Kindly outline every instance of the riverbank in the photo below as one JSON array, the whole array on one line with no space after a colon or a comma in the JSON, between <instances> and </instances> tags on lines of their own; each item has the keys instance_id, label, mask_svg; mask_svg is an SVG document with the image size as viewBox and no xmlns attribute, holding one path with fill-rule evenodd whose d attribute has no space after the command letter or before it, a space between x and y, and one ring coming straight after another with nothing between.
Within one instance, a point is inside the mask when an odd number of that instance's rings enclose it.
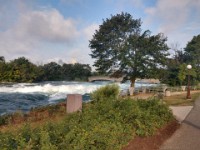
<instances>
[{"instance_id":1,"label":"riverbank","mask_svg":"<svg viewBox=\"0 0 200 150\"><path fill-rule=\"evenodd\" d=\"M41 113L32 113L33 117L42 114L44 120L32 121L32 123L30 118L23 123L17 122L13 122L16 124L10 124L2 128L0 136L0 149L26 149L27 146L40 149L45 147L49 149L53 147L53 149L61 149L65 148L74 149L78 148L85 149L95 148L96 149L120 149L130 141L133 136L147 136L155 134L157 130L165 125L173 119L172 115L168 108L157 100L145 101L134 101L128 98L124 99L118 99L118 87L110 85L105 88L103 87L92 94L93 102L85 104L83 106L82 112L77 112L77 113L61 115L54 118L55 114L55 110L53 109L54 114L52 118L45 116L49 111L45 110ZM43 145L43 143L48 143L47 145Z\"/></svg>"},{"instance_id":2,"label":"riverbank","mask_svg":"<svg viewBox=\"0 0 200 150\"><path fill-rule=\"evenodd\" d=\"M0 115L13 113L19 110L24 111L22 112L27 112L34 108L40 107L51 104L55 104L65 100L67 96L67 94L73 94L75 93L83 95L83 100L86 101L88 100L88 93L90 93L98 88L107 84L109 83L104 82L93 83L83 82L75 82L59 81L55 81L53 82L31 83L22 83L12 84L0 85Z\"/></svg>"},{"instance_id":3,"label":"riverbank","mask_svg":"<svg viewBox=\"0 0 200 150\"><path fill-rule=\"evenodd\" d=\"M61 103L45 106L41 106L37 108L31 109L29 113L24 113L21 111L17 111L14 113L6 115L4 115L1 117L0 118L0 125L19 124L26 122L26 123L37 122L49 118L54 119L52 118L57 118L57 116L65 116L66 114L66 104L65 102L61 102ZM171 106L192 106L195 99L197 99L198 96L200 96L200 90L195 90L197 91L191 91L192 99L190 100L186 100L185 98L186 92L176 92L176 94L172 94L172 96L168 97L164 97L162 101L168 105ZM155 94L150 93L144 94L145 93L141 93L131 97L133 99L140 99L142 100L155 98Z\"/></svg>"},{"instance_id":4,"label":"riverbank","mask_svg":"<svg viewBox=\"0 0 200 150\"><path fill-rule=\"evenodd\" d=\"M51 104L55 104L65 100L67 96L67 94L79 94L83 95L83 99L85 103L87 100L88 102L89 98L88 94L101 87L114 82L103 81L93 82L75 82L59 81L55 81L53 82L31 83L22 83L10 84L0 85L0 115L12 113L16 111L20 110L24 112L28 112L32 108L40 107ZM129 89L130 83L117 83L115 84L119 85L121 90L125 89ZM135 83L136 87L141 87L142 85L138 83Z\"/></svg>"}]
</instances>

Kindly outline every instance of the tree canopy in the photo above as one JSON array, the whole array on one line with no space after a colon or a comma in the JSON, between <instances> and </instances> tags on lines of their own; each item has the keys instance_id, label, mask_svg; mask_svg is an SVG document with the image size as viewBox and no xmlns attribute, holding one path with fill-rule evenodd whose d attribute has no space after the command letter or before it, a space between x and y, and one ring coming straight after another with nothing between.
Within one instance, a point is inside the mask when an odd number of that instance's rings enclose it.
<instances>
[{"instance_id":1,"label":"tree canopy","mask_svg":"<svg viewBox=\"0 0 200 150\"><path fill-rule=\"evenodd\" d=\"M97 71L115 76L122 76L126 79L131 80L131 86L133 87L136 78L144 78L151 77L155 78L158 73L158 70L165 65L166 56L168 55L168 47L166 43L167 39L164 35L160 33L156 35L151 35L151 32L148 30L142 31L141 26L141 19L133 19L131 15L127 13L123 13L112 16L103 21L102 25L100 25L98 30L94 33L93 37L90 41L89 47L92 49L91 57L95 59L94 65L97 69Z\"/></svg>"},{"instance_id":2,"label":"tree canopy","mask_svg":"<svg viewBox=\"0 0 200 150\"><path fill-rule=\"evenodd\" d=\"M200 80L200 35L196 35L198 36L194 36L191 41L189 41L185 49L185 54L187 59L187 63L191 63L191 64L196 70L197 75L197 79Z\"/></svg>"},{"instance_id":3,"label":"tree canopy","mask_svg":"<svg viewBox=\"0 0 200 150\"><path fill-rule=\"evenodd\" d=\"M174 51L174 55L167 60L167 67L163 69L162 73L162 77L161 81L164 83L174 86L179 85L185 85L187 84L187 80L186 76L189 75L191 76L191 84L193 85L197 85L200 81L200 35L196 35L198 36L194 36L191 41L189 41L184 49L180 48L178 43L172 44L171 49L172 50ZM192 65L192 69L188 70L187 67L188 64Z\"/></svg>"},{"instance_id":4,"label":"tree canopy","mask_svg":"<svg viewBox=\"0 0 200 150\"><path fill-rule=\"evenodd\" d=\"M5 61L4 57L0 57L0 82L29 82L50 81L56 81L65 80L70 81L75 80L82 81L86 81L87 79L91 74L91 69L89 65L87 64L82 64L78 63L74 64L66 64L60 65L55 62L51 62L40 66L38 66L32 63L27 59L25 57L21 57L13 60L9 62L5 62Z\"/></svg>"}]
</instances>

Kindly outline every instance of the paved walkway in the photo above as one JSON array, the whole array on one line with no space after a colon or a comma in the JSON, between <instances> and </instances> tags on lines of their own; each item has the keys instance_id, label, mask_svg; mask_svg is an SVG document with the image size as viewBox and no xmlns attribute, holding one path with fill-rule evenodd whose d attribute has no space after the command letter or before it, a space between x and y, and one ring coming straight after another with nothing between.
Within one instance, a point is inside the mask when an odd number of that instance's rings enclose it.
<instances>
[{"instance_id":1,"label":"paved walkway","mask_svg":"<svg viewBox=\"0 0 200 150\"><path fill-rule=\"evenodd\" d=\"M196 100L193 108L185 119L182 123L180 128L175 132L173 136L169 139L161 146L160 150L200 150L200 98L197 100Z\"/></svg>"},{"instance_id":2,"label":"paved walkway","mask_svg":"<svg viewBox=\"0 0 200 150\"><path fill-rule=\"evenodd\" d=\"M176 120L180 122L181 124L183 122L190 112L192 110L193 106L170 106L171 111L172 110L174 117L175 115Z\"/></svg>"}]
</instances>

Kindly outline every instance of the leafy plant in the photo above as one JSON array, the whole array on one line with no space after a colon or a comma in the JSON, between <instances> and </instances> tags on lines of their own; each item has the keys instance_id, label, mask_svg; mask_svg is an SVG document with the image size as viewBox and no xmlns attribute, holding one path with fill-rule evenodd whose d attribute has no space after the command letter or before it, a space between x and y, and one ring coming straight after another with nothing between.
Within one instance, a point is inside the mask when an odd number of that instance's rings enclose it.
<instances>
[{"instance_id":1,"label":"leafy plant","mask_svg":"<svg viewBox=\"0 0 200 150\"><path fill-rule=\"evenodd\" d=\"M112 98L112 99L116 99L118 97L119 93L119 86L118 86L114 84L110 85L108 85L101 87L95 91L91 94L91 99L95 101L99 101Z\"/></svg>"}]
</instances>

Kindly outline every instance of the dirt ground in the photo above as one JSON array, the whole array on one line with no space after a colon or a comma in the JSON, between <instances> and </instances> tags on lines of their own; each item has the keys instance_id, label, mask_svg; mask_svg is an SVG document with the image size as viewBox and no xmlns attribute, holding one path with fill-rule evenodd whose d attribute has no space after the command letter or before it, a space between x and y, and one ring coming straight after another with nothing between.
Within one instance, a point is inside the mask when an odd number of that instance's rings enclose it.
<instances>
[{"instance_id":1,"label":"dirt ground","mask_svg":"<svg viewBox=\"0 0 200 150\"><path fill-rule=\"evenodd\" d=\"M164 141L171 137L176 130L180 127L180 124L175 120L174 120L168 124L164 127L162 129L158 130L156 134L152 136L146 137L136 137L132 140L131 140L127 146L122 149L125 150L158 150L160 146L164 143Z\"/></svg>"}]
</instances>

